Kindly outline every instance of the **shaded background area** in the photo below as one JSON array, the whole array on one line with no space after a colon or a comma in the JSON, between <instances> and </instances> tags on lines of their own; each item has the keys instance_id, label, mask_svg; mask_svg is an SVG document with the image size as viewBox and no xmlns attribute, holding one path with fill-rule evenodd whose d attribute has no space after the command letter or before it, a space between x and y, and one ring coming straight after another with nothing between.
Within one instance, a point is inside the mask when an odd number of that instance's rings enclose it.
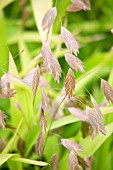
<instances>
[{"instance_id":1,"label":"shaded background area","mask_svg":"<svg viewBox=\"0 0 113 170\"><path fill-rule=\"evenodd\" d=\"M44 75L50 82L52 88L57 88L61 90L64 84L64 79L67 73L69 67L66 62L63 55L66 46L62 42L60 36L60 25L61 27L60 19L63 25L71 31L71 32L77 39L80 44L80 52L78 56L85 64L86 75L90 71L95 74L89 79L85 81L80 86L84 87L76 92L80 95L85 96L88 101L89 99L86 91L84 88L85 87L89 90L100 105L101 105L104 100L103 94L100 88L100 77L104 78L104 79L109 81L110 84L113 88L113 53L111 49L113 45L113 34L110 32L113 27L113 0L91 0L91 11L83 11L72 13L66 12L66 7L70 4L70 0L58 0L57 8L58 12L58 15L53 26L53 32L51 38L51 47L53 52L58 59L61 65L63 72L62 78L60 84L55 83L52 76ZM38 63L33 63L33 59L41 52L41 48L42 44L41 38L37 28L38 16L35 20L34 16L35 10L42 9L44 8L44 4L34 9L30 0L10 0L5 2L7 3L2 4L2 0L0 3L0 63L0 76L7 71L8 67L8 50L12 53L20 75L20 77L24 77L28 71L29 71ZM112 162L113 158L113 135L111 135L106 141L96 152L93 159L93 169L106 170L113 170L113 164ZM63 132L60 135L64 137L70 137L74 136L74 140L75 139L79 138L79 134L77 133L81 126L80 122L65 126L62 129ZM3 109L10 117L10 104L9 100L5 99L0 99L0 108ZM62 149L63 160L61 162L60 169L62 170L67 168L65 162L67 158L67 152L63 154L64 150ZM113 122L113 115L105 117L106 121L106 124ZM83 75L80 73L74 73L77 79ZM50 139L50 143L57 139L52 138L54 139ZM56 1L52 1L54 7L55 2ZM41 64L42 60L37 61Z\"/></svg>"}]
</instances>

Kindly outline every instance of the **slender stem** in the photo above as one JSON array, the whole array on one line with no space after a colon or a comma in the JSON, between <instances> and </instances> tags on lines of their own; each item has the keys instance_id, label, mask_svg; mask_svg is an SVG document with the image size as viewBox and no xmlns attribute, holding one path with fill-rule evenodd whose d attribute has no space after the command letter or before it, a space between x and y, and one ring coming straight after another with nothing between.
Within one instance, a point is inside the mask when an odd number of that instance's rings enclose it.
<instances>
[{"instance_id":1,"label":"slender stem","mask_svg":"<svg viewBox=\"0 0 113 170\"><path fill-rule=\"evenodd\" d=\"M83 105L88 106L84 103L79 99L75 96L76 100L83 104Z\"/></svg>"},{"instance_id":2,"label":"slender stem","mask_svg":"<svg viewBox=\"0 0 113 170\"><path fill-rule=\"evenodd\" d=\"M63 137L55 133L51 133L51 135L54 135L61 139Z\"/></svg>"},{"instance_id":3,"label":"slender stem","mask_svg":"<svg viewBox=\"0 0 113 170\"><path fill-rule=\"evenodd\" d=\"M18 57L20 54L24 52L24 50L21 50L20 53L19 52L16 56L12 57L13 59ZM7 61L2 65L0 66L5 66L7 64L8 64L11 59L10 59ZM6 72L5 69L4 69L1 67L0 68L3 72Z\"/></svg>"},{"instance_id":4,"label":"slender stem","mask_svg":"<svg viewBox=\"0 0 113 170\"><path fill-rule=\"evenodd\" d=\"M58 0L56 0L55 5L56 7L58 3Z\"/></svg>"},{"instance_id":5,"label":"slender stem","mask_svg":"<svg viewBox=\"0 0 113 170\"><path fill-rule=\"evenodd\" d=\"M51 123L50 123L48 131L46 137L44 147L45 148L47 141L47 139L49 135L53 121L54 121L54 118L59 108L65 99L67 95L65 95L65 96L60 103L56 109L52 117Z\"/></svg>"},{"instance_id":6,"label":"slender stem","mask_svg":"<svg viewBox=\"0 0 113 170\"><path fill-rule=\"evenodd\" d=\"M65 99L67 95L66 94L56 109L52 117L53 119L51 120L54 120L54 118L59 108Z\"/></svg>"},{"instance_id":7,"label":"slender stem","mask_svg":"<svg viewBox=\"0 0 113 170\"><path fill-rule=\"evenodd\" d=\"M48 41L48 37L49 35L50 29L49 29L46 36L46 43Z\"/></svg>"},{"instance_id":8,"label":"slender stem","mask_svg":"<svg viewBox=\"0 0 113 170\"><path fill-rule=\"evenodd\" d=\"M8 143L5 148L2 152L2 154L4 154L8 153L11 148L12 147L16 137L18 135L18 131L19 131L23 121L23 117L22 117L15 132L13 136Z\"/></svg>"},{"instance_id":9,"label":"slender stem","mask_svg":"<svg viewBox=\"0 0 113 170\"><path fill-rule=\"evenodd\" d=\"M93 73L94 72L98 71L96 70L94 70L90 72L85 75L79 79L76 83L76 84L80 82L78 81L80 81L87 76Z\"/></svg>"},{"instance_id":10,"label":"slender stem","mask_svg":"<svg viewBox=\"0 0 113 170\"><path fill-rule=\"evenodd\" d=\"M61 17L62 16L58 15L60 22L60 26L62 26L62 22Z\"/></svg>"}]
</instances>

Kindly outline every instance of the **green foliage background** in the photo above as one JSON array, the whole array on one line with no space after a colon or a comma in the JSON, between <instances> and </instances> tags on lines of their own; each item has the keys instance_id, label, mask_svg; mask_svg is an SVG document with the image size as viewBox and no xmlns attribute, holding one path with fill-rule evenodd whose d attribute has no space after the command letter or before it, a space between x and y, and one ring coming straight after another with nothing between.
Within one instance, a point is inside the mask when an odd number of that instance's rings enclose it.
<instances>
[{"instance_id":1,"label":"green foliage background","mask_svg":"<svg viewBox=\"0 0 113 170\"><path fill-rule=\"evenodd\" d=\"M84 88L85 87L87 88L100 105L105 99L100 88L100 81L99 77L101 77L108 81L113 88L113 51L111 50L113 43L113 34L110 32L113 27L113 9L112 0L99 0L97 1L91 0L91 11L82 11L74 13L66 12L66 7L70 4L70 0L58 0L57 8L59 16L56 19L53 28L52 34L50 35L52 51L59 60L63 71L62 78L60 84L55 83L51 75L48 74L44 76L48 79L52 88L58 88L59 90L54 90L50 93L55 100L60 94L60 92L64 84L64 79L67 73L69 67L64 58L63 54L65 47L61 42L60 33L60 22L59 15L61 18L62 24L71 31L74 36L77 37L81 47L78 57L84 62L86 71L84 74L80 73L75 73L76 78L77 80L90 72L92 73L82 79L79 85L76 86L76 94L84 96L86 95L86 99L90 100ZM40 12L48 9L55 4L55 1L45 0L47 4L42 3L42 0L28 0L24 6L22 4L23 0L0 0L0 77L8 70L8 51L11 52L17 67L20 77L24 77L36 64L43 61L40 59L35 61L33 60L41 51L42 40L41 39L41 34L39 26L40 16L45 14ZM57 120L53 124L52 128L63 126L59 134L65 138L71 138L76 141L81 143L87 155L90 156L94 155L92 170L112 170L113 166L112 162L113 158L113 117L112 106L109 104L110 111L103 110L103 114L105 111L105 120L108 132L106 138L99 134L93 141L89 138L83 139L80 131L81 125L80 121L77 120L70 116L66 119ZM33 144L36 142L39 132L39 118L36 119L36 125L31 125L29 132L23 119L22 121L20 111L13 105L14 99L9 100L7 99L0 99L0 109L4 110L9 117L9 124L17 128L15 132L7 127L4 131L0 128L0 136L7 141L7 145L0 157L0 165L9 159L8 164L3 164L1 169L5 169L9 165L10 170L17 168L20 170L22 169L20 161L26 163L25 159L18 161L20 156L18 155L4 155L10 153L8 152L20 154L16 147L18 137L17 132L26 142L26 149L25 156L29 161L32 159L38 160L37 154L33 152L30 155ZM18 99L21 104L25 114L29 114L30 118L28 118L27 123L30 124L32 119L38 115L37 107L37 103L40 103L41 97L40 89L38 89L38 96L36 99L37 102L33 109L29 103L32 103L33 97L29 88L26 86L18 82L14 84L19 95ZM68 151L61 146L56 146L60 142L57 136L50 136L47 142L45 150L44 161L50 163L51 155L57 150L60 156L59 160L60 160L59 170L67 169L68 163ZM24 169L38 169L36 162L29 162L31 165L24 165ZM5 161L1 162L3 157ZM21 53L22 49L25 51ZM66 115L68 113L64 110ZM51 167L47 167L48 170ZM50 121L48 117L48 122ZM26 105L27 100L27 107Z\"/></svg>"}]
</instances>

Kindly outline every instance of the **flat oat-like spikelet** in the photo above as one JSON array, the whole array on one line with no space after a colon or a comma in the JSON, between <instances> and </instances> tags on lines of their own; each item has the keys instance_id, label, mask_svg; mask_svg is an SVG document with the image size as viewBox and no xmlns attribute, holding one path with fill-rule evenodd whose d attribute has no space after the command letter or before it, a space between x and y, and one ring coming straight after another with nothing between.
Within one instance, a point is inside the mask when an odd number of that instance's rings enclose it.
<instances>
[{"instance_id":1,"label":"flat oat-like spikelet","mask_svg":"<svg viewBox=\"0 0 113 170\"><path fill-rule=\"evenodd\" d=\"M73 72L71 68L70 67L66 76L65 83L65 88L66 94L70 99L73 95L73 92L75 88L75 77Z\"/></svg>"},{"instance_id":2,"label":"flat oat-like spikelet","mask_svg":"<svg viewBox=\"0 0 113 170\"><path fill-rule=\"evenodd\" d=\"M47 70L49 70L54 78L54 80L58 82L59 84L60 80L60 79L62 71L60 65L58 61L52 53L50 48L47 42L43 42L42 51L42 56L44 63L45 66Z\"/></svg>"},{"instance_id":3,"label":"flat oat-like spikelet","mask_svg":"<svg viewBox=\"0 0 113 170\"><path fill-rule=\"evenodd\" d=\"M23 80L23 82L29 86L32 85L33 79L34 74L36 70L36 68L34 68L29 72L28 72L22 80Z\"/></svg>"},{"instance_id":4,"label":"flat oat-like spikelet","mask_svg":"<svg viewBox=\"0 0 113 170\"><path fill-rule=\"evenodd\" d=\"M10 75L12 74L8 73L6 73L1 77L0 86L2 90L2 92L0 94L0 98L9 98L13 97L16 93L15 89L11 89L10 86Z\"/></svg>"},{"instance_id":5,"label":"flat oat-like spikelet","mask_svg":"<svg viewBox=\"0 0 113 170\"><path fill-rule=\"evenodd\" d=\"M3 93L7 95L10 94L10 84L9 73L5 73L1 78L1 82L0 85L1 83L2 93Z\"/></svg>"},{"instance_id":6,"label":"flat oat-like spikelet","mask_svg":"<svg viewBox=\"0 0 113 170\"><path fill-rule=\"evenodd\" d=\"M72 12L76 12L82 10L90 10L90 4L89 0L78 0L80 1L76 0L71 0L72 4L68 6L67 11Z\"/></svg>"},{"instance_id":7,"label":"flat oat-like spikelet","mask_svg":"<svg viewBox=\"0 0 113 170\"><path fill-rule=\"evenodd\" d=\"M34 73L32 83L32 87L33 95L36 96L37 89L39 84L40 72L40 68L37 64L37 66Z\"/></svg>"},{"instance_id":8,"label":"flat oat-like spikelet","mask_svg":"<svg viewBox=\"0 0 113 170\"><path fill-rule=\"evenodd\" d=\"M54 8L49 9L45 15L44 16L42 21L42 25L43 31L47 29L50 29L51 25L52 26L57 15L57 12L56 7L52 7Z\"/></svg>"},{"instance_id":9,"label":"flat oat-like spikelet","mask_svg":"<svg viewBox=\"0 0 113 170\"><path fill-rule=\"evenodd\" d=\"M87 123L87 118L85 112L82 110L77 108L71 107L68 108L68 109L71 114L75 116L82 121L86 121Z\"/></svg>"},{"instance_id":10,"label":"flat oat-like spikelet","mask_svg":"<svg viewBox=\"0 0 113 170\"><path fill-rule=\"evenodd\" d=\"M44 143L44 133L42 132L40 132L37 142L35 148L36 146L36 151L38 154L39 158L42 158L43 151Z\"/></svg>"},{"instance_id":11,"label":"flat oat-like spikelet","mask_svg":"<svg viewBox=\"0 0 113 170\"><path fill-rule=\"evenodd\" d=\"M41 130L44 134L46 131L47 123L46 119L43 108L41 108L40 119L40 124Z\"/></svg>"},{"instance_id":12,"label":"flat oat-like spikelet","mask_svg":"<svg viewBox=\"0 0 113 170\"><path fill-rule=\"evenodd\" d=\"M84 72L85 71L84 68L84 63L78 58L71 54L65 52L65 58L67 62L71 68L77 71Z\"/></svg>"},{"instance_id":13,"label":"flat oat-like spikelet","mask_svg":"<svg viewBox=\"0 0 113 170\"><path fill-rule=\"evenodd\" d=\"M14 89L10 89L10 90L9 94L1 93L0 94L0 98L8 98L15 97L13 96L17 93L16 92Z\"/></svg>"},{"instance_id":14,"label":"flat oat-like spikelet","mask_svg":"<svg viewBox=\"0 0 113 170\"><path fill-rule=\"evenodd\" d=\"M78 159L73 149L72 151L71 149L68 160L68 164L69 170L81 170L83 169L79 166Z\"/></svg>"},{"instance_id":15,"label":"flat oat-like spikelet","mask_svg":"<svg viewBox=\"0 0 113 170\"><path fill-rule=\"evenodd\" d=\"M48 100L45 92L43 88L41 89L42 91L42 101L41 106L44 111L47 110L48 106Z\"/></svg>"},{"instance_id":16,"label":"flat oat-like spikelet","mask_svg":"<svg viewBox=\"0 0 113 170\"><path fill-rule=\"evenodd\" d=\"M91 99L92 102L95 109L100 117L101 118L103 118L101 111L96 101L93 97L94 96L90 95Z\"/></svg>"},{"instance_id":17,"label":"flat oat-like spikelet","mask_svg":"<svg viewBox=\"0 0 113 170\"><path fill-rule=\"evenodd\" d=\"M73 150L77 153L78 152L83 152L83 149L81 145L71 140L67 139L61 139L61 144L70 151Z\"/></svg>"},{"instance_id":18,"label":"flat oat-like spikelet","mask_svg":"<svg viewBox=\"0 0 113 170\"><path fill-rule=\"evenodd\" d=\"M78 0L80 1L76 0L71 0L72 3L79 8L83 9L84 10L90 10L90 1L88 0Z\"/></svg>"},{"instance_id":19,"label":"flat oat-like spikelet","mask_svg":"<svg viewBox=\"0 0 113 170\"><path fill-rule=\"evenodd\" d=\"M77 54L78 52L79 54L78 47L79 49L79 44L78 43L74 37L69 30L68 30L64 27L62 25L61 30L61 35L62 39L66 46L72 54L72 51L76 56Z\"/></svg>"},{"instance_id":20,"label":"flat oat-like spikelet","mask_svg":"<svg viewBox=\"0 0 113 170\"><path fill-rule=\"evenodd\" d=\"M101 79L101 87L103 91L105 96L109 103L111 101L113 104L113 89L108 83L108 82L103 79Z\"/></svg>"},{"instance_id":21,"label":"flat oat-like spikelet","mask_svg":"<svg viewBox=\"0 0 113 170\"><path fill-rule=\"evenodd\" d=\"M8 118L2 110L0 110L0 127L1 125L2 129L5 129L5 120L4 122L5 118L7 121Z\"/></svg>"},{"instance_id":22,"label":"flat oat-like spikelet","mask_svg":"<svg viewBox=\"0 0 113 170\"><path fill-rule=\"evenodd\" d=\"M52 170L58 170L59 161L58 156L59 155L55 153L52 155L52 159L51 166Z\"/></svg>"},{"instance_id":23,"label":"flat oat-like spikelet","mask_svg":"<svg viewBox=\"0 0 113 170\"><path fill-rule=\"evenodd\" d=\"M86 110L87 119L90 124L96 133L99 133L99 131L104 135L106 135L106 131L101 119L100 120L100 116L97 114L96 114L94 110L88 106L87 105Z\"/></svg>"},{"instance_id":24,"label":"flat oat-like spikelet","mask_svg":"<svg viewBox=\"0 0 113 170\"><path fill-rule=\"evenodd\" d=\"M72 3L73 4L71 4L67 7L67 11L70 12L76 12L81 10L81 9L77 7Z\"/></svg>"}]
</instances>

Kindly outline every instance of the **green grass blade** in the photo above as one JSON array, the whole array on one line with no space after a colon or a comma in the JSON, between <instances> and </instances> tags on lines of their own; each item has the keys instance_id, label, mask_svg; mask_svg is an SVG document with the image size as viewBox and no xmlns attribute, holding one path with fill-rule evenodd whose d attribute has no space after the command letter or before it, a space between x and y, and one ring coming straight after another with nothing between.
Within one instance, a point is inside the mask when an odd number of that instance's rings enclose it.
<instances>
[{"instance_id":1,"label":"green grass blade","mask_svg":"<svg viewBox=\"0 0 113 170\"><path fill-rule=\"evenodd\" d=\"M9 167L12 167L12 170L14 169L15 166L17 169L18 167L18 170L20 170L22 169L22 168L23 167L19 165L22 165L17 163L22 163L35 165L40 166L46 166L50 164L47 163L42 161L38 161L24 158L19 158L21 157L17 154L0 154L0 166L6 162L9 161L8 163L9 165L10 163ZM17 162L15 165L14 162ZM11 165L11 163L13 164ZM11 166L14 165L14 167L13 166ZM21 168L21 169L19 169L20 168Z\"/></svg>"},{"instance_id":2,"label":"green grass blade","mask_svg":"<svg viewBox=\"0 0 113 170\"><path fill-rule=\"evenodd\" d=\"M65 125L73 123L80 121L80 120L73 116L73 115L70 115L66 116L54 121L51 127L51 131L52 130L56 128L58 128ZM107 107L104 107L100 108L101 111L103 115L104 115L108 114L113 113L113 107L111 106Z\"/></svg>"},{"instance_id":3,"label":"green grass blade","mask_svg":"<svg viewBox=\"0 0 113 170\"><path fill-rule=\"evenodd\" d=\"M29 164L41 166L47 166L49 164L47 163L42 161L38 161L24 158L14 158L10 159L13 161L20 162L27 164Z\"/></svg>"},{"instance_id":4,"label":"green grass blade","mask_svg":"<svg viewBox=\"0 0 113 170\"><path fill-rule=\"evenodd\" d=\"M11 81L15 88L16 88L17 94L17 98L19 103L20 103L24 117L26 122L28 126L31 126L34 120L33 104L33 96L32 92L28 86L20 80L14 77L15 76L10 76Z\"/></svg>"},{"instance_id":5,"label":"green grass blade","mask_svg":"<svg viewBox=\"0 0 113 170\"><path fill-rule=\"evenodd\" d=\"M13 148L13 144L15 141L17 137L18 132L22 124L23 120L23 118L22 118L19 123L17 128L13 136L8 143L2 153L3 154L5 154L9 152L11 148L12 149Z\"/></svg>"},{"instance_id":6,"label":"green grass blade","mask_svg":"<svg viewBox=\"0 0 113 170\"><path fill-rule=\"evenodd\" d=\"M23 170L22 167L22 163L20 162L16 162L15 160L15 162L10 159L7 161L8 166L10 170Z\"/></svg>"},{"instance_id":7,"label":"green grass blade","mask_svg":"<svg viewBox=\"0 0 113 170\"><path fill-rule=\"evenodd\" d=\"M15 170L22 170L22 163L21 162L17 162L11 161L11 158L14 157L19 157L19 155L17 154L0 154L0 165L1 167L3 163L4 164L6 161L8 163L9 169L13 170L17 169Z\"/></svg>"},{"instance_id":8,"label":"green grass blade","mask_svg":"<svg viewBox=\"0 0 113 170\"><path fill-rule=\"evenodd\" d=\"M3 74L3 73L8 71L8 54L7 43L6 38L7 40L6 33L5 20L3 16L1 10L0 13L0 34L1 32L0 39L0 54L1 52L0 60L0 78Z\"/></svg>"},{"instance_id":9,"label":"green grass blade","mask_svg":"<svg viewBox=\"0 0 113 170\"><path fill-rule=\"evenodd\" d=\"M1 10L7 6L14 1L16 0L0 0L0 10Z\"/></svg>"},{"instance_id":10,"label":"green grass blade","mask_svg":"<svg viewBox=\"0 0 113 170\"><path fill-rule=\"evenodd\" d=\"M51 131L52 130L56 128L58 128L65 125L76 122L81 121L75 117L71 115L67 116L66 116L54 121L51 127Z\"/></svg>"},{"instance_id":11,"label":"green grass blade","mask_svg":"<svg viewBox=\"0 0 113 170\"><path fill-rule=\"evenodd\" d=\"M0 166L1 166L6 162L7 162L10 170L15 170L16 167L16 170L22 170L22 163L20 162L14 162L10 160L14 157L15 158L19 158L20 157L19 154L0 154Z\"/></svg>"},{"instance_id":12,"label":"green grass blade","mask_svg":"<svg viewBox=\"0 0 113 170\"><path fill-rule=\"evenodd\" d=\"M99 72L102 73L101 71L103 71L103 69L108 63L109 65L111 61L112 64L113 60L113 52L111 51L107 53L103 53L101 54L103 58L103 61L99 61L101 62L93 68L89 70L86 72L85 73L85 74L80 77L79 78L77 81L78 83L76 84L76 88L75 92L77 93L82 89L84 89L82 88L86 86L85 85L89 83L96 75L98 75Z\"/></svg>"},{"instance_id":13,"label":"green grass blade","mask_svg":"<svg viewBox=\"0 0 113 170\"><path fill-rule=\"evenodd\" d=\"M0 154L0 166L6 162L7 162L7 160L11 158L14 154Z\"/></svg>"},{"instance_id":14,"label":"green grass blade","mask_svg":"<svg viewBox=\"0 0 113 170\"><path fill-rule=\"evenodd\" d=\"M29 132L29 134L27 134L26 141L26 155L25 153L26 157L29 153L31 149L36 142L37 141L40 129L40 126L38 122L37 124L33 125Z\"/></svg>"},{"instance_id":15,"label":"green grass blade","mask_svg":"<svg viewBox=\"0 0 113 170\"><path fill-rule=\"evenodd\" d=\"M22 34L20 34L20 37L18 41L18 47L20 52L23 50L25 50L21 53L20 54L20 60L22 69L26 67L28 63L29 65L31 58L30 53L25 43L22 38Z\"/></svg>"},{"instance_id":16,"label":"green grass blade","mask_svg":"<svg viewBox=\"0 0 113 170\"><path fill-rule=\"evenodd\" d=\"M19 75L17 68L11 53L9 51L9 73L13 74L17 76Z\"/></svg>"}]
</instances>

